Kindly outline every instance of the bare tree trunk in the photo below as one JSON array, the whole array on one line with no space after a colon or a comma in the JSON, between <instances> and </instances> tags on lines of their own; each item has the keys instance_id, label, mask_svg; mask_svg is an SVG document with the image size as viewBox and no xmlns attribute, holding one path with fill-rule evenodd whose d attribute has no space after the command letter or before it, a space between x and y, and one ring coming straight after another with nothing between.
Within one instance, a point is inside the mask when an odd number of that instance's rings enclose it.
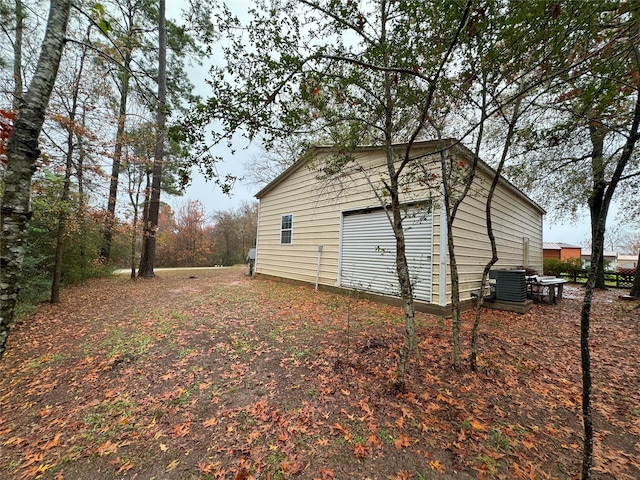
<instances>
[{"instance_id":1,"label":"bare tree trunk","mask_svg":"<svg viewBox=\"0 0 640 480\"><path fill-rule=\"evenodd\" d=\"M149 217L149 208L151 193L151 189L152 169L147 166L145 169L145 178L146 180L144 192L144 199L142 215L143 223L143 236L144 234L144 229ZM141 249L140 258L146 257L144 252L146 245L143 238L141 244Z\"/></svg>"},{"instance_id":2,"label":"bare tree trunk","mask_svg":"<svg viewBox=\"0 0 640 480\"><path fill-rule=\"evenodd\" d=\"M399 283L405 322L404 323L405 329L404 342L399 352L397 364L395 387L397 391L402 392L406 390L406 382L405 377L407 364L410 357L417 347L417 343L415 327L415 309L413 297L413 291L406 253L406 246L404 232L402 222L402 213L396 187L396 194L392 196L393 229L396 242L396 263L397 275Z\"/></svg>"},{"instance_id":3,"label":"bare tree trunk","mask_svg":"<svg viewBox=\"0 0 640 480\"><path fill-rule=\"evenodd\" d=\"M129 193L130 202L133 208L130 260L131 276L132 281L136 279L136 254L137 232L140 207L140 199L143 180L148 177L146 174L147 167L145 161L145 165L136 165L134 171L137 175L137 177L133 177L133 181L130 172ZM145 189L145 196L148 189L148 185Z\"/></svg>"},{"instance_id":4,"label":"bare tree trunk","mask_svg":"<svg viewBox=\"0 0 640 480\"><path fill-rule=\"evenodd\" d=\"M113 232L115 221L115 215L118 187L123 145L124 141L130 78L130 65L132 60L130 50L128 49L124 59L124 63L121 69L120 99L116 135L113 158L106 218L105 229L103 235L103 243L100 254L102 262L107 262L110 257Z\"/></svg>"},{"instance_id":5,"label":"bare tree trunk","mask_svg":"<svg viewBox=\"0 0 640 480\"><path fill-rule=\"evenodd\" d=\"M589 270L581 311L581 325L580 334L582 385L582 409L584 436L583 445L582 480L589 480L591 476L591 470L593 465L594 433L591 402L592 384L590 347L590 320L593 292L597 284L598 269L594 265L598 265L603 247L606 215L601 215L592 219L592 226L596 228L592 232L591 269Z\"/></svg>"},{"instance_id":6,"label":"bare tree trunk","mask_svg":"<svg viewBox=\"0 0 640 480\"><path fill-rule=\"evenodd\" d=\"M67 206L70 196L71 176L73 164L73 158L75 150L74 138L76 136L74 132L75 122L78 106L78 98L80 86L82 78L86 51L82 51L78 71L76 75L69 114L69 123L67 127L67 143L66 162L60 206L60 211L58 215L58 226L56 246L51 293L50 303L59 303L62 277L62 270L65 247L65 239L67 219L69 214Z\"/></svg>"},{"instance_id":7,"label":"bare tree trunk","mask_svg":"<svg viewBox=\"0 0 640 480\"><path fill-rule=\"evenodd\" d=\"M447 242L449 257L451 284L452 329L452 363L455 370L460 370L461 366L460 361L460 342L461 320L460 291L457 264L455 253L455 244L453 234L453 218L450 214L450 207L447 205L446 209L447 213L446 225L447 231ZM444 202L449 203L448 199Z\"/></svg>"},{"instance_id":8,"label":"bare tree trunk","mask_svg":"<svg viewBox=\"0 0 640 480\"><path fill-rule=\"evenodd\" d=\"M47 26L37 67L23 104L14 124L14 129L7 146L8 163L5 175L5 187L0 214L0 229L3 235L3 240L0 246L0 356L4 353L6 341L14 314L16 302L20 287L19 282L25 251L26 234L31 215L30 204L31 181L35 163L39 155L38 138L41 131L48 103L55 81L64 47L64 41L72 0L51 0Z\"/></svg>"},{"instance_id":9,"label":"bare tree trunk","mask_svg":"<svg viewBox=\"0 0 640 480\"><path fill-rule=\"evenodd\" d=\"M67 208L67 204L70 194L70 180L72 167L73 147L73 133L70 129L68 135L65 172L63 182L63 187L61 196L60 209L58 216L58 224L52 283L50 301L50 303L59 303L60 299L60 294L63 262L65 246L65 238L67 219L68 215ZM71 123L74 121L70 118Z\"/></svg>"},{"instance_id":10,"label":"bare tree trunk","mask_svg":"<svg viewBox=\"0 0 640 480\"><path fill-rule=\"evenodd\" d=\"M133 212L131 242L130 265L131 271L131 279L135 280L136 278L135 256L137 235L137 230L139 210L140 185L139 184L134 198L133 194L130 195L134 211Z\"/></svg>"},{"instance_id":11,"label":"bare tree trunk","mask_svg":"<svg viewBox=\"0 0 640 480\"><path fill-rule=\"evenodd\" d=\"M581 311L581 335L580 339L581 353L582 389L582 409L584 436L583 445L582 478L584 480L591 478L591 469L593 465L594 432L593 427L591 400L592 387L591 366L590 345L589 341L590 331L590 316L593 292L596 282L596 270L592 267L588 275ZM598 241L595 237L592 241L592 253L591 258L593 263L594 258L597 260L600 254L597 248Z\"/></svg>"},{"instance_id":12,"label":"bare tree trunk","mask_svg":"<svg viewBox=\"0 0 640 480\"><path fill-rule=\"evenodd\" d=\"M581 363L583 388L582 389L582 411L584 431L583 447L582 480L590 480L593 463L594 435L591 402L592 385L590 347L589 341L590 329L590 316L593 291L596 287L597 275L597 268L592 267L589 272L581 312ZM615 169L610 179L602 193L600 207L597 211L599 215L594 218L594 209L592 215L591 221L594 226L592 242L592 263L599 264L604 241L606 218L609 207L617 186L628 163L634 152L636 143L640 137L638 133L640 126L640 88L636 92L636 97L633 120L626 141L619 158L615 165ZM591 197L601 193L594 189L589 199L589 204L600 202L593 201Z\"/></svg>"},{"instance_id":13,"label":"bare tree trunk","mask_svg":"<svg viewBox=\"0 0 640 480\"><path fill-rule=\"evenodd\" d=\"M394 100L392 94L392 86L395 80L391 73L386 73L384 81L385 113L384 135L387 170L390 181L386 187L391 199L391 215L387 212L395 238L396 254L396 269L404 317L404 341L398 355L396 374L394 385L396 391L402 392L406 391L406 375L407 365L410 357L417 347L417 343L415 327L415 309L413 295L413 290L408 263L406 256L406 246L402 215L402 206L400 202L400 195L399 178L401 171L396 168L396 153L393 146L393 111ZM389 18L388 4L382 2L380 15L382 20L381 43L388 42L386 27ZM385 53L385 65L391 65L391 59ZM385 203L384 199L379 198L384 208ZM407 148L408 157L410 148L410 144Z\"/></svg>"},{"instance_id":14,"label":"bare tree trunk","mask_svg":"<svg viewBox=\"0 0 640 480\"><path fill-rule=\"evenodd\" d=\"M166 113L166 35L165 8L165 0L159 0L159 61L158 84L158 102L156 120L156 140L154 154L153 176L148 218L144 225L143 248L138 276L146 278L150 278L154 276L155 253L159 214L162 167L164 156L164 148Z\"/></svg>"},{"instance_id":15,"label":"bare tree trunk","mask_svg":"<svg viewBox=\"0 0 640 480\"><path fill-rule=\"evenodd\" d=\"M460 341L461 319L460 290L453 232L453 224L456 218L458 209L466 197L475 179L478 157L475 155L467 173L460 185L452 185L451 174L457 163L450 156L448 149L441 147L440 160L441 167L443 199L446 215L445 219L440 219L441 229L443 220L446 222L447 236L451 283L452 331L452 363L455 370L460 370ZM456 188L461 189L456 195L455 191Z\"/></svg>"},{"instance_id":16,"label":"bare tree trunk","mask_svg":"<svg viewBox=\"0 0 640 480\"><path fill-rule=\"evenodd\" d=\"M640 298L640 249L638 255L638 259L636 263L636 268L635 272L634 281L630 293L630 297Z\"/></svg>"},{"instance_id":17,"label":"bare tree trunk","mask_svg":"<svg viewBox=\"0 0 640 480\"><path fill-rule=\"evenodd\" d=\"M78 155L76 170L76 176L78 184L78 199L77 214L80 222L81 242L79 248L79 253L81 261L81 267L84 271L86 267L86 233L86 201L84 189L84 163L86 155L83 136L78 132L76 136ZM83 132L86 127L86 112L83 108L81 122Z\"/></svg>"},{"instance_id":18,"label":"bare tree trunk","mask_svg":"<svg viewBox=\"0 0 640 480\"><path fill-rule=\"evenodd\" d=\"M19 110L23 101L23 93L24 88L22 78L23 78L22 69L22 52L24 25L24 15L22 1L20 0L15 0L15 20L16 22L15 37L13 44L13 50L14 54L13 67L14 87L13 108L16 112Z\"/></svg>"},{"instance_id":19,"label":"bare tree trunk","mask_svg":"<svg viewBox=\"0 0 640 480\"><path fill-rule=\"evenodd\" d=\"M602 289L606 288L604 276L604 258L603 251L605 242L599 243L597 247L592 240L596 238L597 232L597 222L602 214L606 220L608 205L604 206L604 196L607 185L605 179L605 168L603 156L604 152L604 142L607 132L606 127L596 120L593 120L589 126L590 138L592 145L591 159L593 180L592 181L592 192L588 201L591 217L592 248L591 251L591 264L590 269L595 271L595 288ZM600 249L597 256L594 255L596 247Z\"/></svg>"},{"instance_id":20,"label":"bare tree trunk","mask_svg":"<svg viewBox=\"0 0 640 480\"><path fill-rule=\"evenodd\" d=\"M471 368L474 372L478 371L477 359L478 355L477 341L485 289L489 272L494 264L499 260L495 236L493 231L491 209L494 195L511 146L516 124L520 111L521 98L517 98L509 125L500 160L487 195L485 209L487 232L491 247L491 258L484 267L481 282L480 292L477 299L475 316L472 331L469 360ZM476 150L478 156L481 138L481 134L478 139ZM486 104L483 97L483 115Z\"/></svg>"}]
</instances>

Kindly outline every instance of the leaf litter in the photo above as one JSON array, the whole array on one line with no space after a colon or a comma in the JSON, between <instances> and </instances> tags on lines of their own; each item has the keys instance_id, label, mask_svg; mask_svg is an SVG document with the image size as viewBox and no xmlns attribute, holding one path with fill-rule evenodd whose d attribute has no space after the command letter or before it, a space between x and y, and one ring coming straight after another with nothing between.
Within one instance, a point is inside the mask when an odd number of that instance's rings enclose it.
<instances>
[{"instance_id":1,"label":"leaf litter","mask_svg":"<svg viewBox=\"0 0 640 480\"><path fill-rule=\"evenodd\" d=\"M200 271L195 279L186 271L164 272L151 280L132 282L122 277L95 280L68 288L60 305L43 305L33 316L16 325L0 367L0 476L10 479L162 478L209 479L425 479L429 478L568 479L579 478L582 440L579 341L580 287L568 286L568 295L556 305L537 305L525 315L485 310L480 338L480 373L454 371L450 365L450 320L418 313L419 352L410 365L407 394L396 394L392 387L397 352L402 342L402 313L398 308L303 287L244 277L240 268ZM593 357L596 457L594 479L640 479L640 316L637 304L617 301L618 291L595 292L591 339ZM472 316L464 315L464 338L468 339Z\"/></svg>"}]
</instances>

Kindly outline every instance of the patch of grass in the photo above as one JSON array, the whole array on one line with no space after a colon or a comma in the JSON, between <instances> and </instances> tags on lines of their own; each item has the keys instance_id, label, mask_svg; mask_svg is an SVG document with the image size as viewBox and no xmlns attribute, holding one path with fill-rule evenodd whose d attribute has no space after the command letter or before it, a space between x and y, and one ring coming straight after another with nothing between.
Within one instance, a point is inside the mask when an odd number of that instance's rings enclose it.
<instances>
[{"instance_id":1,"label":"patch of grass","mask_svg":"<svg viewBox=\"0 0 640 480\"><path fill-rule=\"evenodd\" d=\"M170 318L174 320L179 324L183 324L189 320L189 317L183 313L178 311L179 310L173 309L170 314Z\"/></svg>"},{"instance_id":2,"label":"patch of grass","mask_svg":"<svg viewBox=\"0 0 640 480\"><path fill-rule=\"evenodd\" d=\"M161 319L160 321L156 323L155 328L155 333L161 335L168 335L172 333L174 328L173 323L166 319Z\"/></svg>"},{"instance_id":3,"label":"patch of grass","mask_svg":"<svg viewBox=\"0 0 640 480\"><path fill-rule=\"evenodd\" d=\"M278 451L272 451L267 458L266 462L271 472L271 476L272 480L282 480L284 477L282 470L282 463L286 458L284 454Z\"/></svg>"},{"instance_id":4,"label":"patch of grass","mask_svg":"<svg viewBox=\"0 0 640 480\"><path fill-rule=\"evenodd\" d=\"M27 366L29 368L33 368L41 366L47 364L65 359L66 357L64 354L60 353L49 355L45 355L30 361Z\"/></svg>"},{"instance_id":5,"label":"patch of grass","mask_svg":"<svg viewBox=\"0 0 640 480\"><path fill-rule=\"evenodd\" d=\"M494 459L486 455L479 455L478 459L487 471L488 475L492 477L496 476L497 470L498 462Z\"/></svg>"},{"instance_id":6,"label":"patch of grass","mask_svg":"<svg viewBox=\"0 0 640 480\"><path fill-rule=\"evenodd\" d=\"M193 348L184 348L178 353L178 357L180 358L184 358L197 351L197 349Z\"/></svg>"},{"instance_id":7,"label":"patch of grass","mask_svg":"<svg viewBox=\"0 0 640 480\"><path fill-rule=\"evenodd\" d=\"M239 356L249 352L256 348L248 341L240 338L232 337L229 341L235 355Z\"/></svg>"},{"instance_id":8,"label":"patch of grass","mask_svg":"<svg viewBox=\"0 0 640 480\"><path fill-rule=\"evenodd\" d=\"M131 332L126 332L118 328L109 331L108 335L102 343L102 346L110 348L106 357L111 358L117 356L123 356L136 357L144 353L149 347L153 339L152 336L145 332L139 330Z\"/></svg>"},{"instance_id":9,"label":"patch of grass","mask_svg":"<svg viewBox=\"0 0 640 480\"><path fill-rule=\"evenodd\" d=\"M282 340L282 331L281 327L277 326L274 326L270 331L268 336L272 341L276 341L281 342Z\"/></svg>"},{"instance_id":10,"label":"patch of grass","mask_svg":"<svg viewBox=\"0 0 640 480\"><path fill-rule=\"evenodd\" d=\"M0 468L0 471L4 470L4 469L12 471L16 470L21 464L21 462L17 461L13 461L7 465Z\"/></svg>"},{"instance_id":11,"label":"patch of grass","mask_svg":"<svg viewBox=\"0 0 640 480\"><path fill-rule=\"evenodd\" d=\"M378 435L381 440L390 445L394 444L394 439L392 435L386 430L382 428L378 430Z\"/></svg>"},{"instance_id":12,"label":"patch of grass","mask_svg":"<svg viewBox=\"0 0 640 480\"><path fill-rule=\"evenodd\" d=\"M505 435L504 435L502 431L498 429L493 429L495 430L490 431L488 435L488 440L491 445L499 450L508 451L512 449L509 438Z\"/></svg>"},{"instance_id":13,"label":"patch of grass","mask_svg":"<svg viewBox=\"0 0 640 480\"><path fill-rule=\"evenodd\" d=\"M295 358L300 359L310 356L311 356L311 354L310 350L297 347L298 346L293 346L289 348L288 349L288 350Z\"/></svg>"},{"instance_id":14,"label":"patch of grass","mask_svg":"<svg viewBox=\"0 0 640 480\"><path fill-rule=\"evenodd\" d=\"M131 431L135 429L134 423L132 422L133 412L137 405L126 396L111 403L102 403L96 406L93 412L88 413L83 419L84 424L88 427L88 431L84 436L93 441L102 441L116 438L123 432Z\"/></svg>"},{"instance_id":15,"label":"patch of grass","mask_svg":"<svg viewBox=\"0 0 640 480\"><path fill-rule=\"evenodd\" d=\"M324 298L323 305L328 309L333 312L338 311L344 307L345 301L342 297L336 296L328 296Z\"/></svg>"},{"instance_id":16,"label":"patch of grass","mask_svg":"<svg viewBox=\"0 0 640 480\"><path fill-rule=\"evenodd\" d=\"M189 399L197 390L197 386L194 384L184 391L177 397L170 400L169 403L172 406L176 406L181 405L187 403Z\"/></svg>"}]
</instances>

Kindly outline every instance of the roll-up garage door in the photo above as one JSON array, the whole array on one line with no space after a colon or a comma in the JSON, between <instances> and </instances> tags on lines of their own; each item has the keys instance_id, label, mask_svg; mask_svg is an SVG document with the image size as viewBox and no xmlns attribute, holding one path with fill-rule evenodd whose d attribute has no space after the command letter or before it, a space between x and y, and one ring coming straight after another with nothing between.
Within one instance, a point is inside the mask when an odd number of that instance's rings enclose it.
<instances>
[{"instance_id":1,"label":"roll-up garage door","mask_svg":"<svg viewBox=\"0 0 640 480\"><path fill-rule=\"evenodd\" d=\"M366 211L348 212L343 215L340 266L340 282L341 286L391 295L400 295L395 262L396 245L392 227L383 209L375 209ZM409 210L403 223L405 232L406 250L415 298L431 302L432 264L432 215L414 208Z\"/></svg>"}]
</instances>

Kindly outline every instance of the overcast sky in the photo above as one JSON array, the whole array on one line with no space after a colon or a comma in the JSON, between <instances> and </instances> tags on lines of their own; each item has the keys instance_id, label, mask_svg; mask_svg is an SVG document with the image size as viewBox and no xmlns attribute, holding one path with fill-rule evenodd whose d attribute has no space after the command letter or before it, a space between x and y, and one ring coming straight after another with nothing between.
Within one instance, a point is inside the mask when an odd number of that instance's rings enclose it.
<instances>
[{"instance_id":1,"label":"overcast sky","mask_svg":"<svg viewBox=\"0 0 640 480\"><path fill-rule=\"evenodd\" d=\"M219 187L212 182L205 181L203 176L194 171L192 184L187 190L184 196L164 199L176 209L190 200L198 200L202 202L208 214L212 215L217 211L233 209L239 207L243 201L255 201L254 194L258 191L258 187L252 187L237 181L230 196L222 193ZM221 177L230 174L239 177L243 175L243 166L252 155L256 155L260 150L260 144L251 144L245 139L238 136L233 145L235 153L233 153L224 145L214 148L214 153L225 159L218 166L218 172ZM205 81L210 65L223 62L221 49L213 48L213 57L200 67L190 68L189 76L196 88L196 92L205 99L214 95ZM237 15L245 14L253 2L249 0L234 0L226 2ZM181 10L186 2L182 0L167 1L167 18L178 18Z\"/></svg>"}]
</instances>

